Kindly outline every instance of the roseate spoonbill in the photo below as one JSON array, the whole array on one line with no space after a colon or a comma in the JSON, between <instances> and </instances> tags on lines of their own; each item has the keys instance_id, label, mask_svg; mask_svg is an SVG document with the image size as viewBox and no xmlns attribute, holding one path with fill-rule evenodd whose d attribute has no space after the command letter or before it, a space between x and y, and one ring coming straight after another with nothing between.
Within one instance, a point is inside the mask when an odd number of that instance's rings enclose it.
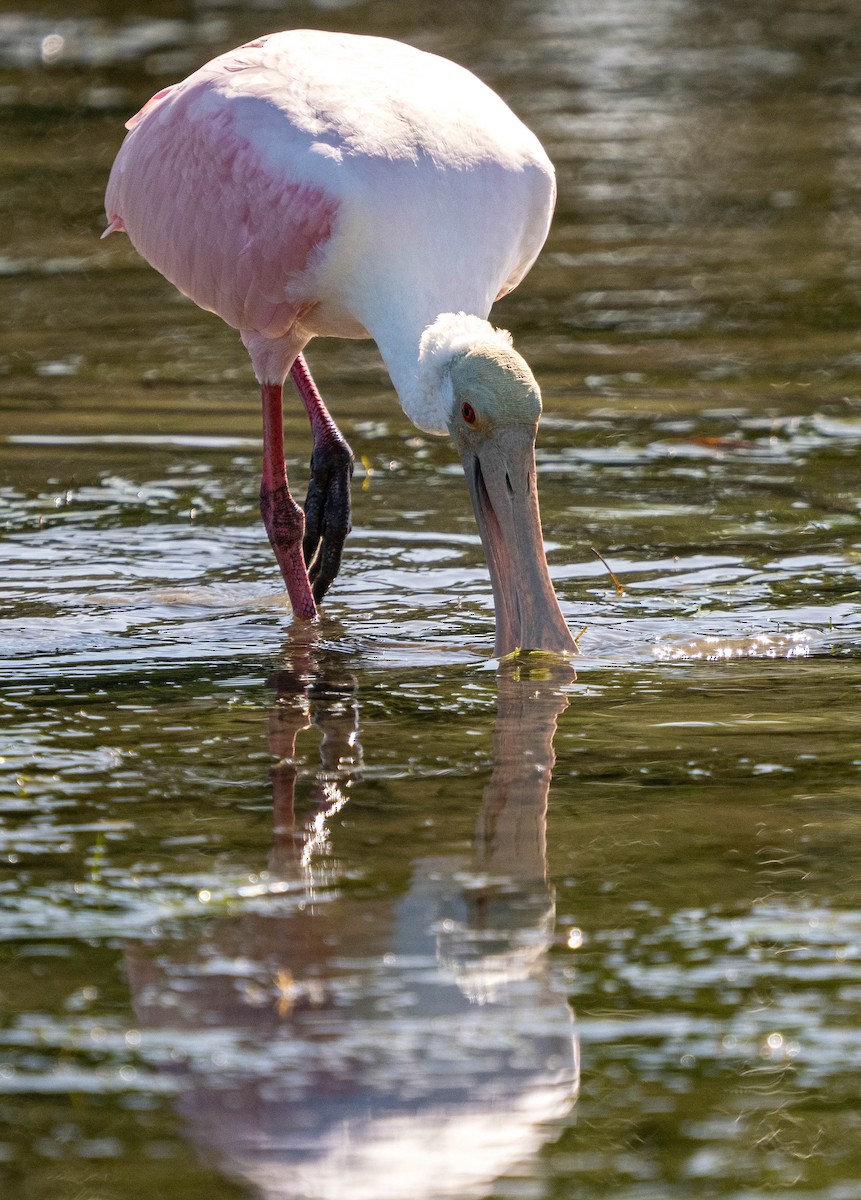
<instances>
[{"instance_id":1,"label":"roseate spoonbill","mask_svg":"<svg viewBox=\"0 0 861 1200\"><path fill-rule=\"evenodd\" d=\"M576 651L550 581L543 546L535 478L534 442L541 405L539 387L508 336L486 322L493 301L513 289L528 271L546 238L555 196L554 169L538 141L496 94L465 69L438 57L386 39L299 30L267 35L212 60L183 82L158 92L130 122L106 191L107 232L125 231L141 255L186 295L239 330L263 392L262 516L297 617L310 618L338 570L350 519L351 451L323 403L301 353L314 335L375 339L408 417L423 431L451 435L461 458L492 581L496 613L496 654L519 648ZM290 374L308 411L313 437L310 484L304 514L289 492L283 453L282 386Z\"/></svg>"}]
</instances>

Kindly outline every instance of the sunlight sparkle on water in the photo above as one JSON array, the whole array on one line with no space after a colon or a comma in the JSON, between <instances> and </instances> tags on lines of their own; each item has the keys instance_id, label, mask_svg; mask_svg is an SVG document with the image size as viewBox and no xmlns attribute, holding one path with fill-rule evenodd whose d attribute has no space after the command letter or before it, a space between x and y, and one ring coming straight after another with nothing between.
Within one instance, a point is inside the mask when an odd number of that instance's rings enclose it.
<instances>
[{"instance_id":1,"label":"sunlight sparkle on water","mask_svg":"<svg viewBox=\"0 0 861 1200\"><path fill-rule=\"evenodd\" d=\"M654 656L660 661L684 661L689 660L722 661L757 658L786 659L807 657L810 653L810 635L804 631L784 634L761 634L733 637L708 636L698 637L676 644L668 640L657 644L654 648Z\"/></svg>"}]
</instances>

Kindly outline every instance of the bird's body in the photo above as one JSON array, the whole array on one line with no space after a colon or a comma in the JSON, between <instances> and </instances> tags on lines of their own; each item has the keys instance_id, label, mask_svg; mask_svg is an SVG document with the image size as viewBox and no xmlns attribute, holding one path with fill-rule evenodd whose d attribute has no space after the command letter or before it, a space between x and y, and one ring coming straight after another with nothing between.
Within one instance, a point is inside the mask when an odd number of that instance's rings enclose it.
<instances>
[{"instance_id":1,"label":"bird's body","mask_svg":"<svg viewBox=\"0 0 861 1200\"><path fill-rule=\"evenodd\" d=\"M105 201L110 221L118 219L142 255L184 293L244 334L259 378L278 382L311 336L372 337L379 346L409 416L418 426L445 433L445 421L429 410L415 379L421 333L443 311L487 316L494 300L520 282L546 239L554 198L554 171L538 141L498 97L472 74L445 60L384 39L294 31L266 37L212 61L183 82L160 93L129 123L130 133L117 159Z\"/></svg>"},{"instance_id":2,"label":"bird's body","mask_svg":"<svg viewBox=\"0 0 861 1200\"><path fill-rule=\"evenodd\" d=\"M509 344L485 322L492 303L522 280L546 239L555 195L554 171L539 142L494 92L467 71L445 60L388 40L308 31L291 31L258 39L207 64L183 82L161 91L131 120L105 195L109 230L125 230L140 253L184 294L240 331L264 391L264 494L288 493L280 438L280 388L291 372L311 416L316 452L340 437L305 368L301 352L313 336L372 337L378 345L408 417L426 432L450 433L454 399L447 372L453 358L477 344ZM279 548L295 537L296 514L281 497L264 517L296 610L312 616L293 554L289 568ZM350 450L339 440L341 476Z\"/></svg>"}]
</instances>

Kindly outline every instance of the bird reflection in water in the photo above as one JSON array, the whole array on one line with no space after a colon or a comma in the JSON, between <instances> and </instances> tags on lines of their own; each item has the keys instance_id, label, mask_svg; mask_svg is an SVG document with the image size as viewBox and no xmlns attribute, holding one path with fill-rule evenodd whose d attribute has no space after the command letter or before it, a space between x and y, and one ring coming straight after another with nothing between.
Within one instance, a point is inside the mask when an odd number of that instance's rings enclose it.
<instances>
[{"instance_id":1,"label":"bird reflection in water","mask_svg":"<svg viewBox=\"0 0 861 1200\"><path fill-rule=\"evenodd\" d=\"M276 824L269 875L296 889L283 911L212 914L189 935L128 949L127 963L138 1023L178 1049L178 1104L193 1142L226 1171L254 1185L266 1200L398 1200L482 1196L498 1177L531 1157L556 1135L578 1092L578 1056L572 1013L547 961L556 911L546 872L546 819L557 717L568 705L562 690L573 672L561 664L540 680L513 669L499 672L492 775L483 793L472 855L442 857L398 846L398 862L412 862L409 882L399 895L338 894L339 879L315 875L317 853L330 839L326 820L345 805L360 770L359 713L352 676L310 647L297 646L273 680L278 696L270 722ZM323 733L314 808L304 828L297 828L294 805L297 735L314 724Z\"/></svg>"}]
</instances>

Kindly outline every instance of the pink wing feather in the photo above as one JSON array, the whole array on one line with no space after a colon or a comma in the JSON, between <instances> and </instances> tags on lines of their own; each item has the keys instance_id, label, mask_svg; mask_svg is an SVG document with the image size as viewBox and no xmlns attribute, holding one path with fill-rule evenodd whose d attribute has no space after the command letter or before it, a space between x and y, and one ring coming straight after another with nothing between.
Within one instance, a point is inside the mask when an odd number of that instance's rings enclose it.
<instances>
[{"instance_id":1,"label":"pink wing feather","mask_svg":"<svg viewBox=\"0 0 861 1200\"><path fill-rule=\"evenodd\" d=\"M112 170L105 201L111 230L125 229L140 254L182 292L238 329L251 330L270 338L283 336L302 312L302 299L290 297L291 286L308 267L316 250L329 240L339 201L309 181L287 179L282 164L276 172L268 167L250 130L259 124L258 116L271 111L265 99L248 96L241 103L221 104L203 71L195 78L157 93L128 124L128 134Z\"/></svg>"}]
</instances>

